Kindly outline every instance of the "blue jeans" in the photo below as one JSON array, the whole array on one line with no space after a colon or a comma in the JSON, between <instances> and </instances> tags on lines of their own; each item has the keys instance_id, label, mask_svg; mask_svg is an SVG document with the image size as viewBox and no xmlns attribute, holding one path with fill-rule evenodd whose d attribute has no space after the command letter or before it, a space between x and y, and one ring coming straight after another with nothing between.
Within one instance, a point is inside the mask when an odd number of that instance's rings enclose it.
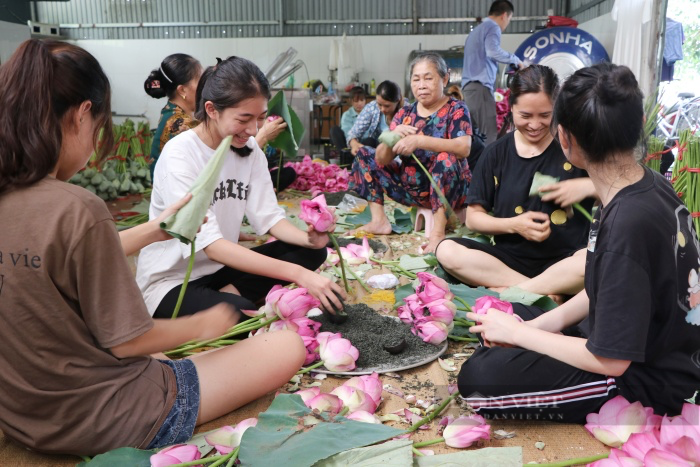
<instances>
[{"instance_id":1,"label":"blue jeans","mask_svg":"<svg viewBox=\"0 0 700 467\"><path fill-rule=\"evenodd\" d=\"M194 363L188 359L180 360L158 360L163 364L169 366L175 374L177 389L177 396L172 408L160 429L146 449L153 449L186 442L192 437L196 424L200 402L200 392L198 375Z\"/></svg>"}]
</instances>

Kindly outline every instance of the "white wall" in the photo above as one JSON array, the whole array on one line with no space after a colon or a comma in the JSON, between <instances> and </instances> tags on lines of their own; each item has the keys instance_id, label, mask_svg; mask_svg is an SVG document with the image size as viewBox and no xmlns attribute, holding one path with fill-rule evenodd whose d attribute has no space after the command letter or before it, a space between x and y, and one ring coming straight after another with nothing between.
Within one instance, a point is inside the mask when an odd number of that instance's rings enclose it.
<instances>
[{"instance_id":1,"label":"white wall","mask_svg":"<svg viewBox=\"0 0 700 467\"><path fill-rule=\"evenodd\" d=\"M612 18L610 13L608 13L592 20L579 24L579 28L593 35L601 44L605 49L612 60L615 39L616 27L616 23Z\"/></svg>"},{"instance_id":2,"label":"white wall","mask_svg":"<svg viewBox=\"0 0 700 467\"><path fill-rule=\"evenodd\" d=\"M22 42L30 38L29 26L25 25L0 21L0 63L6 62L20 44Z\"/></svg>"},{"instance_id":3,"label":"white wall","mask_svg":"<svg viewBox=\"0 0 700 467\"><path fill-rule=\"evenodd\" d=\"M331 37L287 37L281 38L162 40L158 39L142 40L82 40L75 43L91 52L99 61L110 78L113 89L112 107L115 112L122 114L145 114L153 127L157 123L160 111L165 103L164 99L157 100L147 96L143 90L143 83L151 70L157 67L165 56L174 53L186 53L198 58L205 67L215 63L215 57L224 58L231 55L238 55L252 60L264 71L278 54L293 46L298 52L296 58L305 61L310 79L321 79L324 83L328 83L328 65ZM360 82L369 82L373 77L377 83L387 79L397 82L403 89L405 69L410 52L417 49L447 49L453 46L463 46L466 35L417 35L413 36L360 36L364 59L364 70L360 75ZM512 53L528 35L524 34L503 34L502 47ZM303 67L295 73L295 80L298 86L308 79Z\"/></svg>"}]
</instances>

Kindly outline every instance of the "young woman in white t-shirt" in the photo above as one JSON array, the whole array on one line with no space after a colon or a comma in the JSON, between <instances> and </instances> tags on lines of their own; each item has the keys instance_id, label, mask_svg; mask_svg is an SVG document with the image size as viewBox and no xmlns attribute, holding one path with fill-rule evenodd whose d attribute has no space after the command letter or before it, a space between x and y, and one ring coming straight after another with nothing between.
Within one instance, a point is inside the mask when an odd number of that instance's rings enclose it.
<instances>
[{"instance_id":1,"label":"young woman in white t-shirt","mask_svg":"<svg viewBox=\"0 0 700 467\"><path fill-rule=\"evenodd\" d=\"M341 288L330 280L314 272L326 258L327 233L317 232L310 227L307 231L300 230L287 220L283 209L279 207L268 171L266 159L254 137L265 120L270 92L268 81L257 66L244 58L230 57L203 72L197 90L195 116L202 124L175 137L165 145L155 171L149 217L155 218L167 207L183 197L224 138L229 135L233 137L208 214L208 221L197 235L195 261L180 313L184 315L192 314L222 302L231 303L237 310L255 309L274 285L294 282L307 289L329 310L342 307L339 297L345 296ZM146 246L139 257L137 279L150 312L156 317L169 317L172 313L184 278L191 248L175 240ZM244 215L259 235L269 233L278 240L250 249L237 244Z\"/></svg>"}]
</instances>

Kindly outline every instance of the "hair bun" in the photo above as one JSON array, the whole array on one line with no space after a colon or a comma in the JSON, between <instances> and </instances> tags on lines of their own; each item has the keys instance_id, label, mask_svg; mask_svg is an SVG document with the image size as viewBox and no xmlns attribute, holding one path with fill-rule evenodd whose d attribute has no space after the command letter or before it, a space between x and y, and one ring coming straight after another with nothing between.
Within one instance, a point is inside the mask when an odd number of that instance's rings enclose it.
<instances>
[{"instance_id":1,"label":"hair bun","mask_svg":"<svg viewBox=\"0 0 700 467\"><path fill-rule=\"evenodd\" d=\"M605 103L615 103L625 101L635 97L638 91L638 82L633 72L626 66L611 67L608 73L604 74L598 82L596 88L596 92Z\"/></svg>"},{"instance_id":2,"label":"hair bun","mask_svg":"<svg viewBox=\"0 0 700 467\"><path fill-rule=\"evenodd\" d=\"M167 92L166 87L165 78L159 69L152 70L144 84L144 89L146 93L150 96L154 98L162 98L167 96Z\"/></svg>"}]
</instances>

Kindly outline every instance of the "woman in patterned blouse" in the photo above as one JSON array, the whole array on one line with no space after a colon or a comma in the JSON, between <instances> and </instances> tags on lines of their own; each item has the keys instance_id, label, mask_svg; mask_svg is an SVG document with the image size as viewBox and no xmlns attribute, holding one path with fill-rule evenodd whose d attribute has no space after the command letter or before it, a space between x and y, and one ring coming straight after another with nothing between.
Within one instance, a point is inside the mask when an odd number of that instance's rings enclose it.
<instances>
[{"instance_id":1,"label":"woman in patterned blouse","mask_svg":"<svg viewBox=\"0 0 700 467\"><path fill-rule=\"evenodd\" d=\"M448 70L443 58L436 53L425 53L415 58L410 65L411 87L417 101L403 108L396 113L390 126L391 130L401 135L401 139L392 148L382 143L375 149L365 147L359 150L353 164L350 188L355 190L363 198L368 200L372 218L370 222L359 229L368 233L389 234L392 229L383 207L385 194L396 201L405 205L431 208L434 215L434 226L422 252L433 252L440 241L445 238L445 229L447 222L447 212L438 194L432 187L429 179L411 156L415 155L428 170L454 210L465 207L468 186L471 176L467 161L471 146L472 129L468 110L464 103L443 94L449 79Z\"/></svg>"}]
</instances>

